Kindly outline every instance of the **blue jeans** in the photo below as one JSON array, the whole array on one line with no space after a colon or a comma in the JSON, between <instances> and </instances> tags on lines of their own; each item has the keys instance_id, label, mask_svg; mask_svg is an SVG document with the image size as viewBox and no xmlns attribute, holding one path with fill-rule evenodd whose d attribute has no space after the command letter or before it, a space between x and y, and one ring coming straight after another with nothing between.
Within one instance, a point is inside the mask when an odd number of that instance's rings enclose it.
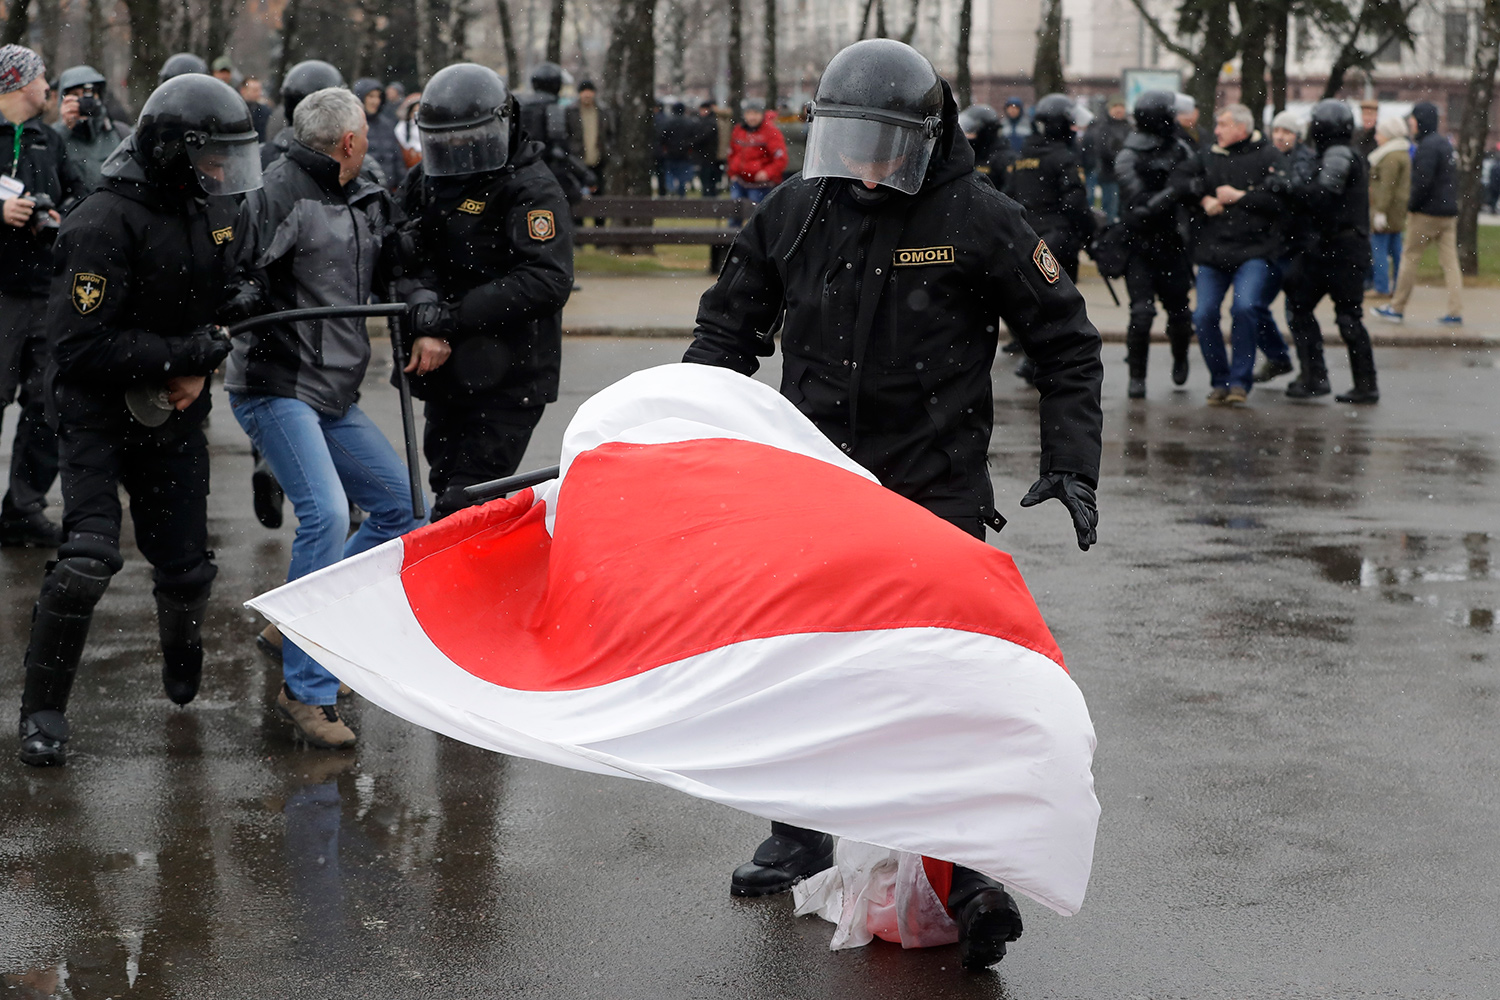
<instances>
[{"instance_id":1,"label":"blue jeans","mask_svg":"<svg viewBox=\"0 0 1500 1000\"><path fill-rule=\"evenodd\" d=\"M697 166L693 161L668 159L663 162L665 192L672 196L681 197L685 196L697 173Z\"/></svg>"},{"instance_id":2,"label":"blue jeans","mask_svg":"<svg viewBox=\"0 0 1500 1000\"><path fill-rule=\"evenodd\" d=\"M759 186L747 186L736 180L731 180L730 187L730 197L734 199L748 199L752 204L757 205L768 195L772 188ZM737 219L731 221L731 228L738 228L743 224Z\"/></svg>"},{"instance_id":3,"label":"blue jeans","mask_svg":"<svg viewBox=\"0 0 1500 1000\"><path fill-rule=\"evenodd\" d=\"M1383 295L1391 294L1399 277L1399 269L1403 248L1402 232L1378 233L1372 232L1370 236L1373 260L1373 285L1376 291Z\"/></svg>"},{"instance_id":4,"label":"blue jeans","mask_svg":"<svg viewBox=\"0 0 1500 1000\"><path fill-rule=\"evenodd\" d=\"M407 469L385 436L356 405L340 417L331 417L292 397L229 394L234 415L268 463L291 503L298 520L287 579L292 581L410 531L424 523L412 516ZM286 684L295 700L310 705L335 705L339 680L288 639L283 642L283 671ZM349 537L349 500L369 513L357 531Z\"/></svg>"},{"instance_id":5,"label":"blue jeans","mask_svg":"<svg viewBox=\"0 0 1500 1000\"><path fill-rule=\"evenodd\" d=\"M1119 184L1114 181L1103 181L1099 182L1100 192L1101 209L1112 223L1119 220Z\"/></svg>"},{"instance_id":6,"label":"blue jeans","mask_svg":"<svg viewBox=\"0 0 1500 1000\"><path fill-rule=\"evenodd\" d=\"M1271 322L1265 291L1269 286L1274 269L1268 260L1257 258L1246 261L1231 272L1200 264L1197 275L1194 325L1206 366L1210 373L1212 385L1217 388L1243 388L1248 392L1252 386L1256 349L1264 325ZM1220 311L1223 299L1231 287L1235 290L1231 308L1231 357L1226 356L1221 328Z\"/></svg>"},{"instance_id":7,"label":"blue jeans","mask_svg":"<svg viewBox=\"0 0 1500 1000\"><path fill-rule=\"evenodd\" d=\"M1263 292L1265 306L1264 315L1257 339L1257 347L1269 359L1291 363L1288 346L1276 322L1270 307L1276 296L1281 290L1284 277L1290 262L1290 258L1283 258L1272 263L1270 278ZM1288 318L1290 315L1290 307L1286 306Z\"/></svg>"}]
</instances>

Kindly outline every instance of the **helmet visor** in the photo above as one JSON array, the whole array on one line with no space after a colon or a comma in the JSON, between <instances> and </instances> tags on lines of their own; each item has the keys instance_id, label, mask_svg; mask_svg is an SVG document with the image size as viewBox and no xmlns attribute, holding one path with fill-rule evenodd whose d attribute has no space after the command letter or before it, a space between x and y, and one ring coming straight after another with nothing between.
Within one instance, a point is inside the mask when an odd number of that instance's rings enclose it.
<instances>
[{"instance_id":1,"label":"helmet visor","mask_svg":"<svg viewBox=\"0 0 1500 1000\"><path fill-rule=\"evenodd\" d=\"M934 130L918 124L899 124L886 120L825 115L815 112L809 129L803 173L808 178L833 177L873 183L913 195L920 190L937 139Z\"/></svg>"},{"instance_id":2,"label":"helmet visor","mask_svg":"<svg viewBox=\"0 0 1500 1000\"><path fill-rule=\"evenodd\" d=\"M258 189L262 186L261 167L257 133L251 132L244 135L224 136L211 136L201 145L188 143L188 155L200 185L206 194L216 196L240 194Z\"/></svg>"},{"instance_id":3,"label":"helmet visor","mask_svg":"<svg viewBox=\"0 0 1500 1000\"><path fill-rule=\"evenodd\" d=\"M505 117L493 117L488 120L459 128L427 128L418 122L423 156L422 165L424 173L429 176L458 176L498 170L507 163L509 151L509 120Z\"/></svg>"}]
</instances>

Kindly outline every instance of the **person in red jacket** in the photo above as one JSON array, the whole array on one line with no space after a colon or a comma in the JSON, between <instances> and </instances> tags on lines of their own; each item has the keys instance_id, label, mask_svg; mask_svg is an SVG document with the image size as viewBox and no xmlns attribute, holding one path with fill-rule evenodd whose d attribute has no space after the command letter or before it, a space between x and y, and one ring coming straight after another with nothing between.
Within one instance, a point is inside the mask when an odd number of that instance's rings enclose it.
<instances>
[{"instance_id":1,"label":"person in red jacket","mask_svg":"<svg viewBox=\"0 0 1500 1000\"><path fill-rule=\"evenodd\" d=\"M755 99L747 99L742 103L741 118L732 131L731 144L727 166L731 181L731 198L747 198L756 205L774 188L782 182L787 164L787 150L785 138L776 125L767 119L764 103Z\"/></svg>"}]
</instances>

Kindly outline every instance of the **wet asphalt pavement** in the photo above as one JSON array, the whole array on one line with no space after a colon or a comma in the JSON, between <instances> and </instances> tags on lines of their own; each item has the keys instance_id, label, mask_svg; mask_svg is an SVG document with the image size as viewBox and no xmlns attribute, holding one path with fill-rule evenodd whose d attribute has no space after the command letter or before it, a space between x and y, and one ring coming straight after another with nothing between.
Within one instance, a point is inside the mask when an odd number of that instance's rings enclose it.
<instances>
[{"instance_id":1,"label":"wet asphalt pavement","mask_svg":"<svg viewBox=\"0 0 1500 1000\"><path fill-rule=\"evenodd\" d=\"M279 674L252 646L261 623L239 602L282 581L294 528L265 531L250 512L248 445L217 389L210 533L221 570L208 622L208 671L199 701L177 710L162 695L148 569L133 548L99 609L70 714L76 732L65 769L30 770L0 750L0 996L189 997L887 998L1495 997L1500 994L1500 695L1500 351L1378 351L1385 400L1376 408L1290 404L1277 390L1257 392L1246 411L1206 409L1198 360L1188 392L1171 392L1159 348L1148 402L1126 401L1121 347L1109 344L1100 546L1079 554L1062 507L1015 508L1036 470L1034 396L1000 367L992 468L1009 526L998 542L1016 556L1088 699L1100 739L1095 771L1103 812L1090 895L1080 916L1063 919L1023 899L1027 933L991 974L960 974L953 948L907 953L886 944L831 954L828 923L790 917L788 900L731 901L727 877L763 834L760 820L659 788L490 755L414 728L356 699L349 711L362 743L355 754L297 749L270 705ZM555 462L562 426L583 397L630 370L679 358L680 341L575 339L565 345L563 401L550 408L523 468ZM15 705L29 614L47 553L0 552L3 703ZM394 395L373 372L364 403L393 435L399 434Z\"/></svg>"}]
</instances>

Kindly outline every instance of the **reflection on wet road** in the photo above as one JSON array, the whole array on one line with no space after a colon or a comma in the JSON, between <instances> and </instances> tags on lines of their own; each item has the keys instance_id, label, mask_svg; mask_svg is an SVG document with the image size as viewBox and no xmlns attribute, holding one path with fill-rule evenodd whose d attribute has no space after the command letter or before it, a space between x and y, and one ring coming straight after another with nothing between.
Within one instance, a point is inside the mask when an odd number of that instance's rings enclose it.
<instances>
[{"instance_id":1,"label":"reflection on wet road","mask_svg":"<svg viewBox=\"0 0 1500 1000\"><path fill-rule=\"evenodd\" d=\"M731 901L726 878L761 835L760 821L660 789L498 757L434 736L354 700L350 713L362 741L355 755L295 749L269 705L280 673L252 647L260 623L238 602L280 582L293 529L262 530L250 514L248 444L221 404L213 425L212 543L222 568L207 626L209 671L200 700L179 711L160 693L149 574L134 552L100 607L71 713L76 733L66 769L39 772L0 757L0 997L518 996L562 998L1488 996L1500 978L1500 770L1493 744L1500 725L1495 619L1500 593L1500 372L1488 353L1381 351L1383 403L1371 409L1296 404L1260 391L1245 412L1204 408L1200 369L1188 393L1171 393L1160 355L1146 403L1125 401L1117 347L1110 345L1100 547L1081 555L1061 508L1015 509L1036 467L1035 396L1000 369L992 469L1009 526L997 543L1015 555L1089 700L1100 738L1096 775L1104 811L1091 895L1079 917L1064 920L1023 902L1028 932L993 974L960 976L951 949L904 953L888 945L830 954L827 924L790 918L785 900ZM576 340L567 343L565 399L546 415L525 467L553 461L564 423L584 396L630 370L680 357L679 342ZM46 554L0 553L0 645L7 665L1 698L15 698L28 619ZM376 370L364 401L389 434L400 434L393 399Z\"/></svg>"}]
</instances>

